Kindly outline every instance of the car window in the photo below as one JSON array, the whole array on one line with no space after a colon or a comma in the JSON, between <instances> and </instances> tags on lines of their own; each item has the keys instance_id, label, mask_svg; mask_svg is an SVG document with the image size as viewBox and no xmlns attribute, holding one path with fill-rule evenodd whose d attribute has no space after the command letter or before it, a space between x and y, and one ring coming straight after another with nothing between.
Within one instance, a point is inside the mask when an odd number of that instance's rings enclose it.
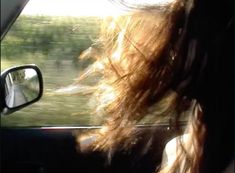
<instances>
[{"instance_id":1,"label":"car window","mask_svg":"<svg viewBox=\"0 0 235 173\"><path fill-rule=\"evenodd\" d=\"M90 99L90 95L83 94L81 95L73 94L74 90L68 86L73 83L86 68L93 63L93 59L87 59L83 60L78 58L84 50L87 50L94 42L98 38L103 19L108 16L118 15L120 13L119 9L112 4L107 0L86 0L82 1L74 0L30 0L1 43L1 71L12 66L26 64L36 64L41 70L43 74L44 86L44 95L40 101L10 115L1 117L1 125L9 127L63 126L94 125L100 125L103 121L102 117L90 114L91 110L92 99ZM88 84L99 82L99 76L96 76L83 82L81 86L75 89L83 91L88 89ZM64 87L67 87L67 94L52 94Z\"/></svg>"},{"instance_id":2,"label":"car window","mask_svg":"<svg viewBox=\"0 0 235 173\"><path fill-rule=\"evenodd\" d=\"M102 118L96 119L90 115L89 97L85 95L54 95L49 93L55 90L72 84L85 68L91 64L93 60L79 60L78 58L81 53L89 47L98 36L102 19L104 16L111 15L112 10L105 13L102 9L102 5L107 6L107 1L97 3L96 1L56 0L49 0L45 1L37 0L30 0L4 39L1 43L1 71L12 66L26 64L36 64L41 70L43 74L44 84L44 95L40 101L32 105L10 115L1 117L1 126L57 126L86 125L96 125L102 122ZM89 82L97 81L96 78Z\"/></svg>"}]
</instances>

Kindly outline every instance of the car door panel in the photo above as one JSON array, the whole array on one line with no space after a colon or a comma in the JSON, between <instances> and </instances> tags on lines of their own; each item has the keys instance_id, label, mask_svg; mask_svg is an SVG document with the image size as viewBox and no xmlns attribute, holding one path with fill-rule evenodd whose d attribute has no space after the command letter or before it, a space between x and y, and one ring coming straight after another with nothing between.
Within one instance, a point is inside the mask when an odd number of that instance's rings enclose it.
<instances>
[{"instance_id":1,"label":"car door panel","mask_svg":"<svg viewBox=\"0 0 235 173\"><path fill-rule=\"evenodd\" d=\"M173 131L169 129L168 125L159 125L157 126L143 126L137 128L139 134L137 143L128 150L123 151L119 151L114 154L110 163L107 162L107 155L101 152L95 151L83 153L79 148L74 134L80 134L85 132L83 131L90 131L94 128L51 128L3 128L1 131L2 143L1 147L2 155L2 173L24 172L28 173L45 172L88 172L86 173L95 172L141 172L145 173L155 171L156 165L160 165L163 148L166 142L175 135Z\"/></svg>"}]
</instances>

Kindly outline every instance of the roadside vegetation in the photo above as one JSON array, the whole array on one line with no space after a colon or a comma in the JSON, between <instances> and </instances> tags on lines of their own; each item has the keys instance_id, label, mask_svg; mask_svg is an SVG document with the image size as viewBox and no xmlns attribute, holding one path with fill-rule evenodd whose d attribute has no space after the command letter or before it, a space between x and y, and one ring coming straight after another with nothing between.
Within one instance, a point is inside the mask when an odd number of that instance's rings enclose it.
<instances>
[{"instance_id":1,"label":"roadside vegetation","mask_svg":"<svg viewBox=\"0 0 235 173\"><path fill-rule=\"evenodd\" d=\"M58 126L81 125L89 125L100 124L101 119L94 119L94 116L90 115L89 97L85 95L53 95L47 94L52 91L72 84L74 81L88 65L92 63L92 60L82 60L78 59L79 55L85 50L91 46L95 39L97 39L100 28L101 19L94 17L66 17L32 16L20 16L14 24L4 39L1 44L1 71L11 66L27 64L37 64L43 73L44 85L44 95L40 101L32 105L14 113L12 115L1 117L1 126L11 126L15 127L24 126Z\"/></svg>"}]
</instances>

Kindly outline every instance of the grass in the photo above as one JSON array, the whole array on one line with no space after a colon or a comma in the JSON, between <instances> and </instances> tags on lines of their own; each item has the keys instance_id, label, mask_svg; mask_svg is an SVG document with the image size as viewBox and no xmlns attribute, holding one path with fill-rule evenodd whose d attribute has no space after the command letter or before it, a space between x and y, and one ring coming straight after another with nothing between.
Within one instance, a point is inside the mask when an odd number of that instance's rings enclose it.
<instances>
[{"instance_id":1,"label":"grass","mask_svg":"<svg viewBox=\"0 0 235 173\"><path fill-rule=\"evenodd\" d=\"M102 118L94 118L94 115L90 115L89 97L84 95L78 96L77 95L71 96L58 96L47 94L61 87L67 86L73 83L75 78L93 61L81 61L78 58L82 51L88 48L98 36L100 23L101 22L99 18L91 17L82 17L78 18L74 17L60 17L38 16L20 16L1 43L1 71L12 66L26 64L37 64L43 73L44 85L44 94L42 99L36 103L10 115L4 116L1 119L1 125L9 127L46 126L59 126L90 125L99 124L102 122Z\"/></svg>"}]
</instances>

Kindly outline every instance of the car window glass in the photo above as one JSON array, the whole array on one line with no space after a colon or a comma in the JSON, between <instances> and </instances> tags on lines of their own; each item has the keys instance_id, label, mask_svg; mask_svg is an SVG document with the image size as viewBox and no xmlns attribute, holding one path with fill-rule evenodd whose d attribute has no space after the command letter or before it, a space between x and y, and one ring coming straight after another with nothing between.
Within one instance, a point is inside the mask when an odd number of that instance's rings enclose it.
<instances>
[{"instance_id":1,"label":"car window glass","mask_svg":"<svg viewBox=\"0 0 235 173\"><path fill-rule=\"evenodd\" d=\"M89 97L85 95L80 96L74 95L54 95L50 94L53 90L70 85L88 65L92 63L92 60L79 60L78 58L81 53L89 47L98 36L101 21L104 16L111 15L114 11L110 10L106 11L102 10L102 6L110 5L105 0L99 2L90 0L83 1L69 0L49 0L45 1L37 0L30 0L4 39L1 43L1 71L12 66L26 64L36 64L41 70L43 74L44 84L44 95L40 101L32 105L10 115L1 117L1 126L57 126L86 125L97 125L102 122L102 118L96 119L90 115Z\"/></svg>"},{"instance_id":2,"label":"car window glass","mask_svg":"<svg viewBox=\"0 0 235 173\"><path fill-rule=\"evenodd\" d=\"M107 0L86 0L82 1L74 0L30 0L1 43L1 71L12 66L26 64L36 64L41 70L43 74L44 86L44 94L41 100L27 107L8 116L1 117L1 125L9 127L63 126L94 125L99 125L103 122L103 118L99 116L91 114L92 99L90 99L90 95L73 95L74 89L66 86L73 84L75 80L89 65L93 63L93 59L82 60L78 58L82 52L90 47L98 37L101 27L102 20L108 16L119 15L121 11ZM95 83L99 81L99 76L97 76L85 81L77 90L85 91L89 89L86 84ZM54 95L50 93L63 87L67 88L67 94Z\"/></svg>"}]
</instances>

